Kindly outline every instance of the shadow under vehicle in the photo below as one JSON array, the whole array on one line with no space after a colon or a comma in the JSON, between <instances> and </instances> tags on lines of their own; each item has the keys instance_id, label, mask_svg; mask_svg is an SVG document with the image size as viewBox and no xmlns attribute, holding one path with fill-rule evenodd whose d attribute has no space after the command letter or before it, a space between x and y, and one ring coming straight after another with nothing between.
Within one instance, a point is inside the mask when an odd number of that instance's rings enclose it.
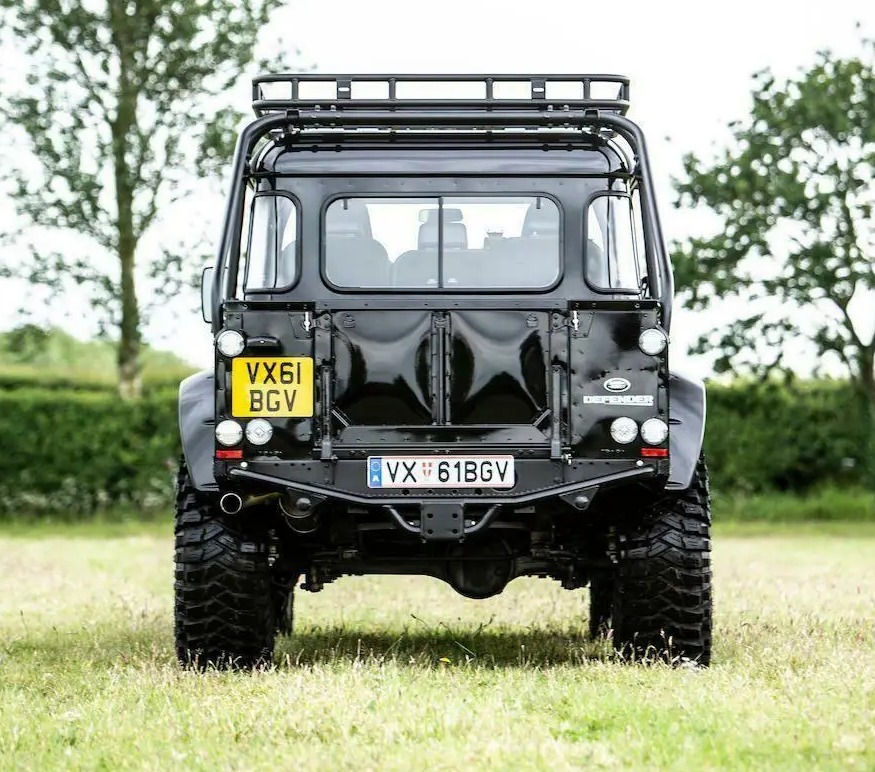
<instances>
[{"instance_id":1,"label":"shadow under vehicle","mask_svg":"<svg viewBox=\"0 0 875 772\"><path fill-rule=\"evenodd\" d=\"M518 576L553 577L570 590L590 586L590 631L609 635L620 652L708 664L711 646L710 523L707 476L701 454L705 407L703 386L668 370L673 287L643 135L628 117L629 80L611 75L501 76L262 75L253 81L254 120L239 136L217 262L204 274L204 313L216 337L215 367L182 382L179 406L184 458L180 469L176 529L176 646L183 665L250 666L270 661L277 632L291 631L294 588L315 591L345 574L417 574L441 578L466 597L487 598Z\"/></svg>"}]
</instances>

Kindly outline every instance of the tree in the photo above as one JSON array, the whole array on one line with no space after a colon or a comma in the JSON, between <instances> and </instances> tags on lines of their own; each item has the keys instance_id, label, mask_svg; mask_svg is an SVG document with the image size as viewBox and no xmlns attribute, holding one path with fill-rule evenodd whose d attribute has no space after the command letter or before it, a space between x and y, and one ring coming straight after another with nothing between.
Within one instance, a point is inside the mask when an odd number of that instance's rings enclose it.
<instances>
[{"instance_id":1,"label":"tree","mask_svg":"<svg viewBox=\"0 0 875 772\"><path fill-rule=\"evenodd\" d=\"M875 409L875 195L875 41L864 41L860 57L844 58L821 52L812 67L783 82L767 71L755 75L751 119L731 125L732 143L714 159L704 161L691 154L684 159L684 178L676 182L678 206L700 205L716 214L719 225L714 233L696 237L675 247L676 277L688 306L701 310L717 300L744 301L731 307L743 312L731 323L700 338L696 352L717 351L716 370L769 372L793 368L788 352L803 339L824 364L832 357L846 369L872 417Z\"/></svg>"},{"instance_id":2,"label":"tree","mask_svg":"<svg viewBox=\"0 0 875 772\"><path fill-rule=\"evenodd\" d=\"M0 28L22 43L28 66L25 87L7 95L0 108L5 118L21 129L22 139L38 163L40 174L24 168L13 170L16 204L28 225L50 232L74 232L113 258L107 266L89 257L76 257L71 249L46 249L33 245L27 264L7 269L7 273L59 288L70 280L88 287L96 307L108 314L109 324L117 330L119 383L122 396L136 396L140 390L141 304L137 292L138 248L156 220L159 210L196 167L191 159L201 160L200 171L224 156L224 143L236 116L218 108L221 96L252 61L259 32L281 0L0 0ZM179 279L179 258L165 254L166 261L153 267L154 276L170 270Z\"/></svg>"}]
</instances>

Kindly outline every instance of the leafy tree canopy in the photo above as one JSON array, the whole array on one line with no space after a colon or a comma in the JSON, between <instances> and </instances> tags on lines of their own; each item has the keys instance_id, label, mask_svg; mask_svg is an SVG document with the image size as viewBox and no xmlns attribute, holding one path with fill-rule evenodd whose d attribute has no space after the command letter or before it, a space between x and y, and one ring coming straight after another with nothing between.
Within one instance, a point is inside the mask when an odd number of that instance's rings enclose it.
<instances>
[{"instance_id":1,"label":"leafy tree canopy","mask_svg":"<svg viewBox=\"0 0 875 772\"><path fill-rule=\"evenodd\" d=\"M179 252L160 246L164 258L149 266L138 265L139 247L156 224L161 206L180 194L195 169L203 173L226 159L227 144L236 120L220 98L253 60L259 32L281 0L0 0L0 29L4 30L4 46L17 45L27 61L26 79L2 96L0 114L20 129L16 138L28 162L4 173L14 179L16 204L28 224L48 233L74 233L91 247L84 254L73 249L69 239L56 237L50 250L32 242L29 262L7 265L5 272L62 290L72 282L87 287L97 313L117 332L119 377L122 394L135 395L139 390L141 311L138 282L149 276L172 295L187 275Z\"/></svg>"},{"instance_id":2,"label":"leafy tree canopy","mask_svg":"<svg viewBox=\"0 0 875 772\"><path fill-rule=\"evenodd\" d=\"M695 351L717 351L717 370L752 370L763 372L794 366L787 354L790 342L804 337L820 357L838 357L860 389L875 403L875 139L875 41L864 41L861 55L847 59L822 52L812 67L785 81L766 71L755 75L751 118L731 126L732 142L715 158L685 157L683 178L676 182L679 206L699 206L712 210L720 224L715 233L695 237L675 247L676 278L688 306L701 310L717 300L740 301L738 319L703 336Z\"/></svg>"}]
</instances>

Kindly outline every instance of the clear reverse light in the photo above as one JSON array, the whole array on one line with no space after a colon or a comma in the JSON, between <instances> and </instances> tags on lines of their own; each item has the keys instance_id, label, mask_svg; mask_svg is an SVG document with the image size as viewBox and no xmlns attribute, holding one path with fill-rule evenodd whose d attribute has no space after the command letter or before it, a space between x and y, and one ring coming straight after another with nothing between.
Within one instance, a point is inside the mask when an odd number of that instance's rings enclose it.
<instances>
[{"instance_id":1,"label":"clear reverse light","mask_svg":"<svg viewBox=\"0 0 875 772\"><path fill-rule=\"evenodd\" d=\"M638 340L639 348L646 354L655 356L662 353L665 349L668 343L668 339L665 333L659 328L649 328L641 333Z\"/></svg>"},{"instance_id":2,"label":"clear reverse light","mask_svg":"<svg viewBox=\"0 0 875 772\"><path fill-rule=\"evenodd\" d=\"M245 347L245 340L242 334L235 330L224 330L216 337L216 346L220 353L227 357L234 357L242 353Z\"/></svg>"},{"instance_id":3,"label":"clear reverse light","mask_svg":"<svg viewBox=\"0 0 875 772\"><path fill-rule=\"evenodd\" d=\"M238 422L231 420L223 420L215 427L215 435L218 442L225 446L230 446L238 444L242 440L243 434L243 428Z\"/></svg>"},{"instance_id":4,"label":"clear reverse light","mask_svg":"<svg viewBox=\"0 0 875 772\"><path fill-rule=\"evenodd\" d=\"M622 444L628 444L634 441L638 434L638 426L633 419L626 417L621 417L614 420L611 425L610 430L611 435L615 442Z\"/></svg>"},{"instance_id":5,"label":"clear reverse light","mask_svg":"<svg viewBox=\"0 0 875 772\"><path fill-rule=\"evenodd\" d=\"M266 419L257 418L248 422L245 432L247 440L254 445L263 445L270 441L273 433L273 427Z\"/></svg>"},{"instance_id":6,"label":"clear reverse light","mask_svg":"<svg viewBox=\"0 0 875 772\"><path fill-rule=\"evenodd\" d=\"M641 427L641 436L644 441L651 445L657 445L661 444L666 440L669 430L667 424L659 418L651 418L644 422Z\"/></svg>"}]
</instances>

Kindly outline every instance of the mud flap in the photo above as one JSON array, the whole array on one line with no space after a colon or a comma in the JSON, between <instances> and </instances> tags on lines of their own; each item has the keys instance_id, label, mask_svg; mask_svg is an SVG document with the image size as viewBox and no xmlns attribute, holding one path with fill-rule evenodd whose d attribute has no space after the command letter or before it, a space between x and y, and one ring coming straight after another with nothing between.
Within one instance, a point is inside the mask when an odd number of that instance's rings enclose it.
<instances>
[{"instance_id":1,"label":"mud flap","mask_svg":"<svg viewBox=\"0 0 875 772\"><path fill-rule=\"evenodd\" d=\"M218 488L213 471L215 443L214 437L215 413L215 377L213 371L205 370L186 378L180 385L178 405L179 413L179 426L183 452L193 485L198 491L214 491Z\"/></svg>"},{"instance_id":2,"label":"mud flap","mask_svg":"<svg viewBox=\"0 0 875 772\"><path fill-rule=\"evenodd\" d=\"M698 379L688 378L673 372L670 376L670 404L669 408L670 428L670 449L671 467L669 479L666 488L674 490L686 490L691 486L698 461L702 451L704 435L706 407L705 385Z\"/></svg>"}]
</instances>

